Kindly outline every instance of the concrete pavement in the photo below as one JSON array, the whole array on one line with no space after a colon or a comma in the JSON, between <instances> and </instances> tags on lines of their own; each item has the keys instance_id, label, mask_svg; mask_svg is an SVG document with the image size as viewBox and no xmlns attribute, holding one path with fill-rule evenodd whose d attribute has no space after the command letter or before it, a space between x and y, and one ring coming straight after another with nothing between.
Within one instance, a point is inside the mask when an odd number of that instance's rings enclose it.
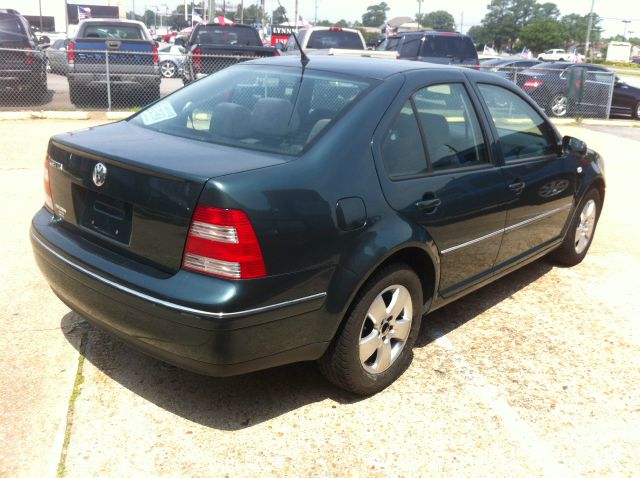
<instances>
[{"instance_id":1,"label":"concrete pavement","mask_svg":"<svg viewBox=\"0 0 640 478\"><path fill-rule=\"evenodd\" d=\"M558 268L545 261L537 262L425 318L411 367L396 384L372 398L356 399L326 384L312 364L299 364L228 379L203 377L171 367L134 351L69 311L49 290L36 267L30 251L28 227L31 216L42 203L42 166L47 139L53 132L86 127L96 123L32 120L0 122L0 133L4 139L0 167L0 186L5 193L0 223L0 242L3 247L0 325L2 329L0 397L0 476L54 476L58 471L70 477L101 476L416 476L435 475L514 476L633 475L640 467L637 451L640 440L640 308L636 302L640 264L640 217L634 212L631 194L635 191L636 151L640 143L640 132L625 138L612 129L594 131L563 125L561 131L584 139L605 156L608 179L606 203L593 246L585 262L576 268Z\"/></svg>"}]
</instances>

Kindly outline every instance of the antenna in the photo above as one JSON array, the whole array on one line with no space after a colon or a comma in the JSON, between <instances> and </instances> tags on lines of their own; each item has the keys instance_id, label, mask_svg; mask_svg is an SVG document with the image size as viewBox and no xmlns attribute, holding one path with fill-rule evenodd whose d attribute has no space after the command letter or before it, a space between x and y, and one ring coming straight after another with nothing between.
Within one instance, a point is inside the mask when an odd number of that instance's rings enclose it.
<instances>
[{"instance_id":1,"label":"antenna","mask_svg":"<svg viewBox=\"0 0 640 478\"><path fill-rule=\"evenodd\" d=\"M296 23L292 32L292 35L300 52L300 57L303 70L310 61L308 57L305 52L304 52L296 34L297 26L297 17L296 19ZM277 0L279 7L283 10L283 14L285 19L287 23L291 24L286 14L286 9L281 5L280 0Z\"/></svg>"}]
</instances>

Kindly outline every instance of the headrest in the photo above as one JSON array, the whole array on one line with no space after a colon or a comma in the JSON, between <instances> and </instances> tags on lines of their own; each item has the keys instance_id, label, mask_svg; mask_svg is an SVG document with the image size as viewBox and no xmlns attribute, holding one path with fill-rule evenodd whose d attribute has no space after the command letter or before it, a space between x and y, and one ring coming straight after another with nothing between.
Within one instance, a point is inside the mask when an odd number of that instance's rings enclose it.
<instances>
[{"instance_id":1,"label":"headrest","mask_svg":"<svg viewBox=\"0 0 640 478\"><path fill-rule=\"evenodd\" d=\"M298 128L299 124L299 115L293 110L293 106L289 101L279 98L260 98L255 105L251 117L251 125L255 133L268 136L283 136Z\"/></svg>"},{"instance_id":2,"label":"headrest","mask_svg":"<svg viewBox=\"0 0 640 478\"><path fill-rule=\"evenodd\" d=\"M328 118L324 118L317 121L314 125L309 134L307 139L307 143L310 143L331 121L332 120Z\"/></svg>"},{"instance_id":3,"label":"headrest","mask_svg":"<svg viewBox=\"0 0 640 478\"><path fill-rule=\"evenodd\" d=\"M211 133L222 136L235 139L248 138L251 134L251 112L245 107L234 103L222 102L215 106L213 110L209 129Z\"/></svg>"}]
</instances>

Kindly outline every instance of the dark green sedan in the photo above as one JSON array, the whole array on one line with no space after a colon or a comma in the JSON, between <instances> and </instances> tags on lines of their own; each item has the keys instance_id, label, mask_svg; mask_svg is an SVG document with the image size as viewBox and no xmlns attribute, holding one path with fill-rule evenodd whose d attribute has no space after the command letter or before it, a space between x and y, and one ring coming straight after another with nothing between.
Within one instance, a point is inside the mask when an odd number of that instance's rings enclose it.
<instances>
[{"instance_id":1,"label":"dark green sedan","mask_svg":"<svg viewBox=\"0 0 640 478\"><path fill-rule=\"evenodd\" d=\"M422 316L548 253L566 266L580 263L589 249L605 195L602 158L578 139L561 136L528 96L505 79L467 69L402 61L314 56L304 69L297 57L268 58L231 67L182 89L143 110L127 120L50 138L45 165L45 206L32 218L31 239L37 262L54 292L73 310L142 351L183 368L210 375L227 376L299 361L317 360L324 375L336 385L359 394L373 394L390 385L409 365Z\"/></svg>"}]
</instances>

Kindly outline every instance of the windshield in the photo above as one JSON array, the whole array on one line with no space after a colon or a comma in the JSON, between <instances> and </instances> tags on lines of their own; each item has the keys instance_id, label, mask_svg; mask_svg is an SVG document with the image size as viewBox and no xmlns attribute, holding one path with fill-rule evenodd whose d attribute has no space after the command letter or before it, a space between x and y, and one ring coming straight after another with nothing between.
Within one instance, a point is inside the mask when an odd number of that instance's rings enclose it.
<instances>
[{"instance_id":1,"label":"windshield","mask_svg":"<svg viewBox=\"0 0 640 478\"><path fill-rule=\"evenodd\" d=\"M116 24L112 25L87 25L84 30L83 37L88 38L114 39L121 40L139 40L144 39L143 36L142 29L137 26L131 25L119 25Z\"/></svg>"},{"instance_id":2,"label":"windshield","mask_svg":"<svg viewBox=\"0 0 640 478\"><path fill-rule=\"evenodd\" d=\"M197 37L194 43L206 45L209 44L235 46L233 45L252 46L262 46L259 36L256 30L252 28L225 26L208 25L198 29Z\"/></svg>"},{"instance_id":3,"label":"windshield","mask_svg":"<svg viewBox=\"0 0 640 478\"><path fill-rule=\"evenodd\" d=\"M129 120L134 124L164 133L209 142L265 151L297 155L316 138L332 127L337 118L357 102L372 85L372 81L360 78L356 79L335 74L306 70L303 76L298 68L269 68L262 65L240 65L223 70L182 89L147 108Z\"/></svg>"},{"instance_id":4,"label":"windshield","mask_svg":"<svg viewBox=\"0 0 640 478\"><path fill-rule=\"evenodd\" d=\"M397 50L400 39L399 37L387 37L376 49L376 50L383 51L395 51Z\"/></svg>"}]
</instances>

